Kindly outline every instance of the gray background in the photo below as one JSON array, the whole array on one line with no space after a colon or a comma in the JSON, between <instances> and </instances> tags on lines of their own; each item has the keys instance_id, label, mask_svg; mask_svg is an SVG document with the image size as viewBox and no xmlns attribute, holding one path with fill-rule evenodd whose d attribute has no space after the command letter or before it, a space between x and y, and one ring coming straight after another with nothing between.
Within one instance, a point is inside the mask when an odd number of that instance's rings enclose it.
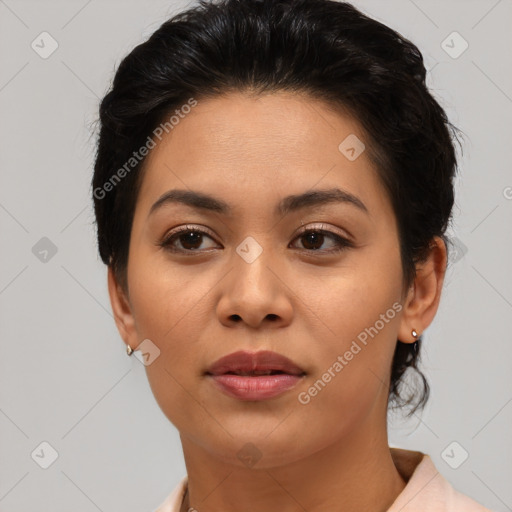
<instances>
[{"instance_id":1,"label":"gray background","mask_svg":"<svg viewBox=\"0 0 512 512\"><path fill-rule=\"evenodd\" d=\"M0 221L2 240L0 255L0 512L54 511L151 511L164 500L185 472L178 433L156 406L139 359L127 357L113 320L106 287L106 269L97 257L89 187L95 150L90 124L96 119L98 100L106 93L121 58L151 34L171 14L188 5L180 1L54 1L0 0ZM459 490L497 511L512 510L512 380L509 369L512 358L512 187L512 97L511 46L512 1L356 0L356 6L413 40L423 53L429 72L429 85L453 121L467 136L458 179L453 236L458 247L446 278L444 294L437 317L425 334L424 368L433 389L426 412L405 423L391 415L390 444L428 452L441 473ZM45 60L30 45L46 30L60 46ZM470 46L456 59L443 49L442 42L458 53L463 47L461 38L446 38L456 30ZM45 440L59 455L46 470L39 465L50 461L51 449L39 446ZM461 462L465 450L470 456L456 469L450 467Z\"/></svg>"}]
</instances>

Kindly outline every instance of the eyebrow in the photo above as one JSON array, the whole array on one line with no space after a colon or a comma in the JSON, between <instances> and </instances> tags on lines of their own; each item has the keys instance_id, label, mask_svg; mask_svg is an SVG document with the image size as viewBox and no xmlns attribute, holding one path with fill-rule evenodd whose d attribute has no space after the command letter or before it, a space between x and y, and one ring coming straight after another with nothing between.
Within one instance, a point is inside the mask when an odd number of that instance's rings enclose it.
<instances>
[{"instance_id":1,"label":"eyebrow","mask_svg":"<svg viewBox=\"0 0 512 512\"><path fill-rule=\"evenodd\" d=\"M275 209L275 214L283 216L296 211L309 207L335 203L348 204L354 206L369 215L369 211L362 201L356 196L344 190L337 188L321 189L307 191L301 194L288 196L282 199ZM218 198L196 191L174 189L163 194L151 207L148 217L155 213L160 208L168 204L183 204L197 209L210 211L226 215L232 214L233 209L229 204Z\"/></svg>"}]
</instances>

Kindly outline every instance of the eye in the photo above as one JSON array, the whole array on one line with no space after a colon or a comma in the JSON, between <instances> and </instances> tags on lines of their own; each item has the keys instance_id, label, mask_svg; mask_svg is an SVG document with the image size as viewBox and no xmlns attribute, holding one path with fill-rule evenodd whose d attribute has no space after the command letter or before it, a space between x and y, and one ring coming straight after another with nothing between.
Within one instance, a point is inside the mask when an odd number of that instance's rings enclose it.
<instances>
[{"instance_id":1,"label":"eye","mask_svg":"<svg viewBox=\"0 0 512 512\"><path fill-rule=\"evenodd\" d=\"M167 236L164 239L159 245L170 252L190 253L195 252L203 252L201 247L204 236L212 240L214 239L206 231L193 226L183 226L173 231ZM182 247L176 247L175 243L179 243Z\"/></svg>"},{"instance_id":2,"label":"eye","mask_svg":"<svg viewBox=\"0 0 512 512\"><path fill-rule=\"evenodd\" d=\"M314 227L308 229L304 229L295 240L303 240L304 250L309 252L330 253L337 253L352 247L355 245L348 239L321 227L318 228ZM321 249L322 245L324 245L326 239L330 239L333 241L334 249Z\"/></svg>"},{"instance_id":3,"label":"eye","mask_svg":"<svg viewBox=\"0 0 512 512\"><path fill-rule=\"evenodd\" d=\"M212 247L202 247L205 238L213 240L212 236L205 230L195 226L185 225L174 230L163 239L158 245L168 251L176 253L189 254L205 252L204 249L211 249ZM350 240L324 228L324 224L320 227L314 227L302 230L294 240L303 240L304 251L311 252L332 254L337 253L355 246ZM320 248L330 239L331 241L331 249Z\"/></svg>"}]
</instances>

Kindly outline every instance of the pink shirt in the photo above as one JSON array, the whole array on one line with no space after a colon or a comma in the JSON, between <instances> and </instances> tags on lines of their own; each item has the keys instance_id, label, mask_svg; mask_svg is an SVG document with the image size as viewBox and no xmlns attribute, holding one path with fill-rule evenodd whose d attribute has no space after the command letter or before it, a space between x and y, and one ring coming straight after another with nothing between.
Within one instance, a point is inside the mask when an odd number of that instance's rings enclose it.
<instances>
[{"instance_id":1,"label":"pink shirt","mask_svg":"<svg viewBox=\"0 0 512 512\"><path fill-rule=\"evenodd\" d=\"M396 499L387 512L492 512L469 497L455 490L447 480L437 471L429 455L420 452L394 448L390 448L393 459L398 471L407 483L403 490ZM160 506L153 512L179 512L187 486L188 476L185 476L173 491Z\"/></svg>"}]
</instances>

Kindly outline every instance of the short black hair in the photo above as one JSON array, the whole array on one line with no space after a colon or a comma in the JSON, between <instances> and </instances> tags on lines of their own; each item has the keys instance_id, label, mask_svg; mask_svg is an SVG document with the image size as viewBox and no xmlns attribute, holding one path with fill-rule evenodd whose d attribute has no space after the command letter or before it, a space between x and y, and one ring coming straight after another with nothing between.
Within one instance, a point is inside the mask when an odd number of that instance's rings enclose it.
<instances>
[{"instance_id":1,"label":"short black hair","mask_svg":"<svg viewBox=\"0 0 512 512\"><path fill-rule=\"evenodd\" d=\"M119 283L127 292L126 269L133 216L146 158L133 159L134 150L143 147L149 137L177 108L190 102L241 91L256 95L281 91L304 93L354 117L365 131L367 153L376 166L397 218L405 290L413 283L417 264L429 255L431 238L439 235L449 247L446 233L454 201L454 177L457 165L454 143L459 130L450 123L443 108L428 90L422 54L414 44L387 26L369 17L349 3L329 0L200 0L197 5L176 15L164 23L144 42L135 47L119 64L111 88L101 101L99 112L100 129L92 185L99 253L103 262L111 266ZM418 368L419 352L422 341L421 337L413 344L397 342L392 365L388 404L413 406L409 415L426 404L429 394L428 382ZM403 397L403 378L407 369L414 369L421 380L421 390L415 389Z\"/></svg>"}]
</instances>

